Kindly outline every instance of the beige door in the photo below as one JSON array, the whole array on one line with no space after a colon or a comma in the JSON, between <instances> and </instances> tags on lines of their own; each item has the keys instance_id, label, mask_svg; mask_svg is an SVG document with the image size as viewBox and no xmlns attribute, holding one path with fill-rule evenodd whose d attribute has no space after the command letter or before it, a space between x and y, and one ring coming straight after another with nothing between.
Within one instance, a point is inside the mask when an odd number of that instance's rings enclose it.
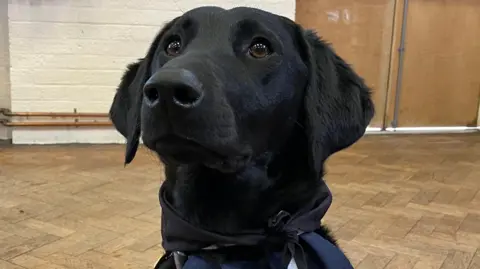
<instances>
[{"instance_id":1,"label":"beige door","mask_svg":"<svg viewBox=\"0 0 480 269\"><path fill-rule=\"evenodd\" d=\"M355 70L359 73L374 90L373 97L377 112L369 127L382 127L385 113L385 104L387 91L391 50L392 34L395 0L296 0L296 21L307 28L315 29L326 41L330 42L339 55L352 65Z\"/></svg>"},{"instance_id":2,"label":"beige door","mask_svg":"<svg viewBox=\"0 0 480 269\"><path fill-rule=\"evenodd\" d=\"M480 0L410 0L408 4L408 10L406 23L404 68L398 108L398 127L469 126L477 126L480 92ZM394 86L389 95L388 103L387 122L393 120L394 95L396 90ZM399 44L399 34L395 34L395 47ZM394 67L398 62L398 57L394 55ZM401 9L402 3L396 9Z\"/></svg>"}]
</instances>

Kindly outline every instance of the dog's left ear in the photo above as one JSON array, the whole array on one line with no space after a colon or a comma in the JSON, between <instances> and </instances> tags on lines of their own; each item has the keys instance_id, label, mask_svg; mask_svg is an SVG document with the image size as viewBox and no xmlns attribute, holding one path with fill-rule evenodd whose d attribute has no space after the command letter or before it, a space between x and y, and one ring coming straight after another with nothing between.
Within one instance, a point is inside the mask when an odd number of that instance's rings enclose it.
<instances>
[{"instance_id":1,"label":"dog's left ear","mask_svg":"<svg viewBox=\"0 0 480 269\"><path fill-rule=\"evenodd\" d=\"M371 97L371 90L364 81L328 44L323 41L312 31L306 31L297 25L297 38L302 39L298 42L302 48L302 56L309 69L309 79L304 98L305 127L308 136L311 166L317 174L323 170L323 164L330 155L352 145L363 136L375 112L374 106Z\"/></svg>"}]
</instances>

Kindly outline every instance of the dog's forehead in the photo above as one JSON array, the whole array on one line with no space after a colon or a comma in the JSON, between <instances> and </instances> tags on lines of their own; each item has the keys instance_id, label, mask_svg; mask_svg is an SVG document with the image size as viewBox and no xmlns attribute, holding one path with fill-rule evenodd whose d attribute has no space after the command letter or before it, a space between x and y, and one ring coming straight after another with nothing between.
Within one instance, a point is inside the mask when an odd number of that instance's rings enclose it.
<instances>
[{"instance_id":1,"label":"dog's forehead","mask_svg":"<svg viewBox=\"0 0 480 269\"><path fill-rule=\"evenodd\" d=\"M234 29L241 22L247 21L256 23L278 33L283 30L280 23L280 16L274 14L263 10L247 7L239 7L231 9L225 9L213 6L208 6L206 7L196 8L186 13L180 18L179 23L186 20L190 20L196 23L200 32L218 33L217 34Z\"/></svg>"}]
</instances>

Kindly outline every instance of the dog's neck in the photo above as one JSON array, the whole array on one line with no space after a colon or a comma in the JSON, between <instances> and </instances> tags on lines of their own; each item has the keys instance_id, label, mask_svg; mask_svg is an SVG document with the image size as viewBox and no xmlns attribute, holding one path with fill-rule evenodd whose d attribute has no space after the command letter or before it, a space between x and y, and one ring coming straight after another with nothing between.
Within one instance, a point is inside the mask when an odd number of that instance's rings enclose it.
<instances>
[{"instance_id":1,"label":"dog's neck","mask_svg":"<svg viewBox=\"0 0 480 269\"><path fill-rule=\"evenodd\" d=\"M269 218L281 210L285 210L291 213L295 212L318 194L321 187L321 180L312 175L308 163L306 143L302 146L304 139L294 138L299 147L284 147L289 149L275 154L268 152L255 159L241 172L228 174L200 165L184 165L178 166L166 165L166 188L173 198L173 205L183 218L192 224L211 231L231 234L247 229L263 228Z\"/></svg>"}]
</instances>

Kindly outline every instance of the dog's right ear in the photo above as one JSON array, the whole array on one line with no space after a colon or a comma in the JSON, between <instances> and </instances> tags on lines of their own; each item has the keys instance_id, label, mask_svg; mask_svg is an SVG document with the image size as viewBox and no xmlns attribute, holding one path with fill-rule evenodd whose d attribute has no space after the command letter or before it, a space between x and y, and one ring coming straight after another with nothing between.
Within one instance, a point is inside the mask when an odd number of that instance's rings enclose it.
<instances>
[{"instance_id":1,"label":"dog's right ear","mask_svg":"<svg viewBox=\"0 0 480 269\"><path fill-rule=\"evenodd\" d=\"M121 133L127 140L125 159L125 164L131 163L136 153L138 147L140 136L140 109L143 96L142 91L147 75L146 59L141 59L136 62L128 65L126 70L123 75L120 83L116 91L109 113L111 120L117 131Z\"/></svg>"},{"instance_id":2,"label":"dog's right ear","mask_svg":"<svg viewBox=\"0 0 480 269\"><path fill-rule=\"evenodd\" d=\"M118 86L109 111L110 118L117 131L123 135L127 140L125 156L125 165L131 162L134 158L138 148L141 130L141 122L140 113L143 97L143 88L151 73L150 66L158 45L164 34L175 22L179 18L175 18L164 26L154 39L145 57L134 63L128 65L127 69L124 73Z\"/></svg>"}]
</instances>

